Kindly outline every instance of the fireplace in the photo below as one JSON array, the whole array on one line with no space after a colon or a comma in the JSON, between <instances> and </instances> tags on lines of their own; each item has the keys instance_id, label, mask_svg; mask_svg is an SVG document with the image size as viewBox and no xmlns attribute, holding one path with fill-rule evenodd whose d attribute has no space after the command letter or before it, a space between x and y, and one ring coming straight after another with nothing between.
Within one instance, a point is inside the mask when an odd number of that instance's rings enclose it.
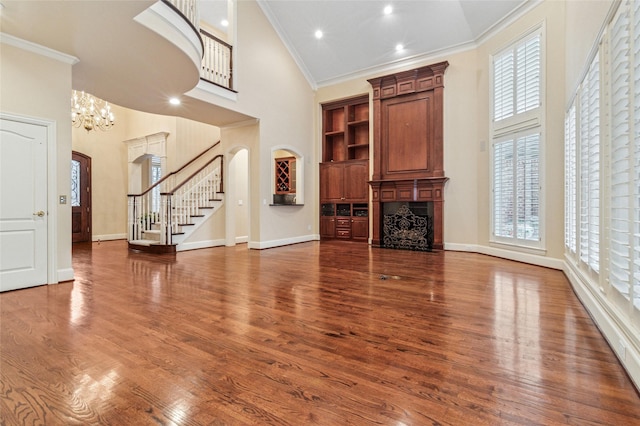
<instances>
[{"instance_id":1,"label":"fireplace","mask_svg":"<svg viewBox=\"0 0 640 426\"><path fill-rule=\"evenodd\" d=\"M372 234L371 245L379 247L405 248L415 250L444 250L443 234L444 230L443 221L444 186L448 179L444 174L443 137L444 73L448 65L447 61L367 80L372 85L373 122L373 173L369 182L372 192L371 206Z\"/></svg>"},{"instance_id":2,"label":"fireplace","mask_svg":"<svg viewBox=\"0 0 640 426\"><path fill-rule=\"evenodd\" d=\"M382 228L383 241L382 246L386 248L402 249L424 251L432 251L434 239L433 230L433 203L429 202L391 202L383 204L383 219Z\"/></svg>"}]
</instances>

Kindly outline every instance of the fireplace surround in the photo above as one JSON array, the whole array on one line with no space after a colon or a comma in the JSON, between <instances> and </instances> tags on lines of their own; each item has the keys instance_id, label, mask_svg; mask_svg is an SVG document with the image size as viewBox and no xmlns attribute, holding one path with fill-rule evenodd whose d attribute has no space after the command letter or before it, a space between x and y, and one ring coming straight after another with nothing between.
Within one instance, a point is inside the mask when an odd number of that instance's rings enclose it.
<instances>
[{"instance_id":1,"label":"fireplace surround","mask_svg":"<svg viewBox=\"0 0 640 426\"><path fill-rule=\"evenodd\" d=\"M392 202L383 204L383 221L382 223L383 247L390 248L424 251L432 251L433 247L433 202Z\"/></svg>"},{"instance_id":2,"label":"fireplace surround","mask_svg":"<svg viewBox=\"0 0 640 426\"><path fill-rule=\"evenodd\" d=\"M368 80L373 89L373 175L369 183L372 190L372 246L386 247L384 234L385 206L389 203L428 203L432 212L430 218L433 238L429 249L443 249L443 217L444 187L447 180L443 168L443 111L444 73L449 64L445 61L411 70L396 73ZM406 236L417 236L415 232L400 232Z\"/></svg>"}]
</instances>

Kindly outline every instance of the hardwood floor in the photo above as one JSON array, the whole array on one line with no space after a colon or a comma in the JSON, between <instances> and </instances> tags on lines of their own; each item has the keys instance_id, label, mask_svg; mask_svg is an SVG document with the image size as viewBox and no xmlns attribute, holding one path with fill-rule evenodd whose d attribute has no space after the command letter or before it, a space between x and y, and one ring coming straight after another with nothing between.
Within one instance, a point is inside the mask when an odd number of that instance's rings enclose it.
<instances>
[{"instance_id":1,"label":"hardwood floor","mask_svg":"<svg viewBox=\"0 0 640 426\"><path fill-rule=\"evenodd\" d=\"M36 424L189 425L257 424L324 425L498 425L517 424L640 425L640 398L614 355L575 296L562 272L475 254L451 252L425 253L371 248L362 243L314 242L261 251L247 250L245 246L199 250L169 256L128 252L124 241L74 246L75 281L0 294L1 327L0 370L0 423L4 425Z\"/></svg>"}]
</instances>

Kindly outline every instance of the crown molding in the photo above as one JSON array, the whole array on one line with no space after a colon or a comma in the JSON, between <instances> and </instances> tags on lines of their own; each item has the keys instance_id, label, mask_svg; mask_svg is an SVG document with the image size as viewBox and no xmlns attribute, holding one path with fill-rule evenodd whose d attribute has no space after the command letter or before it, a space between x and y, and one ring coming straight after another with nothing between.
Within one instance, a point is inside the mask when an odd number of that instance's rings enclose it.
<instances>
[{"instance_id":1,"label":"crown molding","mask_svg":"<svg viewBox=\"0 0 640 426\"><path fill-rule=\"evenodd\" d=\"M79 62L78 58L72 55L66 54L55 50L11 35L6 33L0 32L0 43L5 44L27 51L62 62L70 65L74 65Z\"/></svg>"}]
</instances>

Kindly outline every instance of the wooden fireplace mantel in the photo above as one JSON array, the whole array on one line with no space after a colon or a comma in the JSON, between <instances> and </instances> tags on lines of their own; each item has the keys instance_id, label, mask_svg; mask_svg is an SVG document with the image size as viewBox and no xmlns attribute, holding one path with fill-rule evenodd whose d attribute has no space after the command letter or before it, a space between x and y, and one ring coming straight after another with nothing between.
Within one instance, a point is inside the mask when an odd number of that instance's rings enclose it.
<instances>
[{"instance_id":1,"label":"wooden fireplace mantel","mask_svg":"<svg viewBox=\"0 0 640 426\"><path fill-rule=\"evenodd\" d=\"M406 179L400 180L373 180L368 182L372 189L372 218L382 221L382 207L384 203L395 202L432 202L434 205L433 212L434 236L433 249L443 249L443 195L445 182L449 179L446 177L439 178ZM374 226L372 238L372 245L377 247L381 246L381 231L382 227L380 223L379 226Z\"/></svg>"},{"instance_id":2,"label":"wooden fireplace mantel","mask_svg":"<svg viewBox=\"0 0 640 426\"><path fill-rule=\"evenodd\" d=\"M434 234L433 249L443 249L443 217L444 185L447 180L443 168L443 109L444 73L449 64L445 61L411 70L405 71L368 80L373 89L373 156L373 172L372 179L369 183L372 189L372 220L373 226L372 245L381 246L382 220L382 207L385 202L434 202L433 218Z\"/></svg>"}]
</instances>

